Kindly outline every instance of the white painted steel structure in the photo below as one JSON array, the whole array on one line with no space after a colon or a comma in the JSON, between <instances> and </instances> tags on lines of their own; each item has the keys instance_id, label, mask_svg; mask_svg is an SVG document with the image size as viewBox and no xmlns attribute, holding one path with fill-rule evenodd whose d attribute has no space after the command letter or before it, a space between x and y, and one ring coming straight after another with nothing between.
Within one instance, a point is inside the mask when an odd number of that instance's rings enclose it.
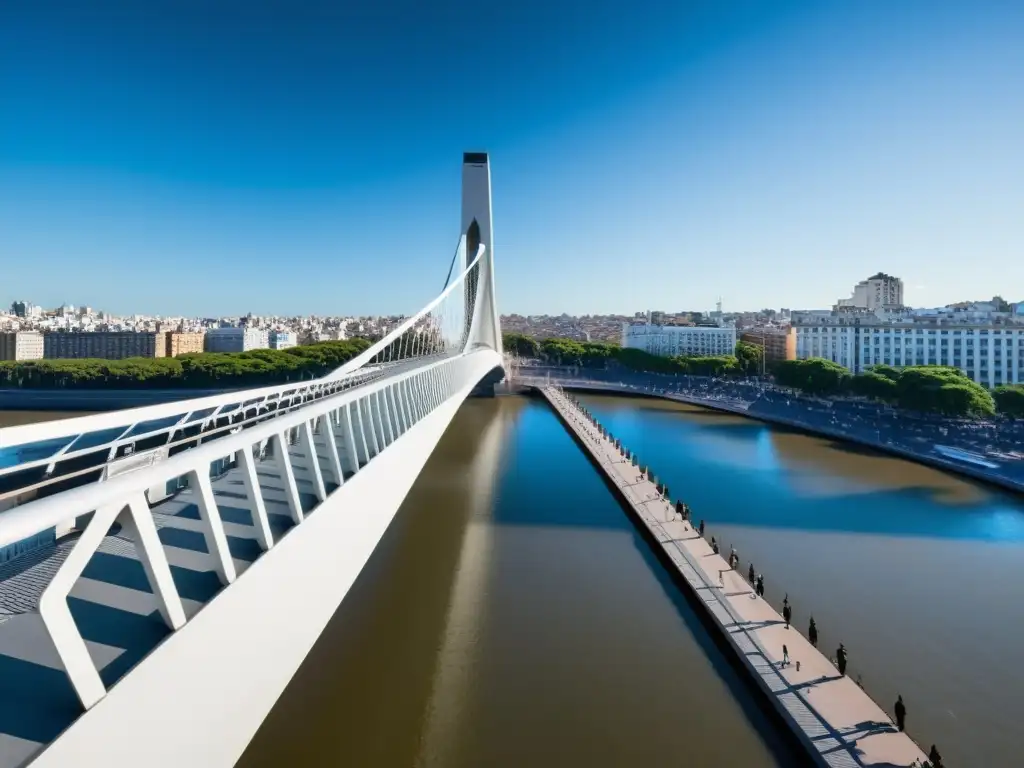
<instances>
[{"instance_id":1,"label":"white painted steel structure","mask_svg":"<svg viewBox=\"0 0 1024 768\"><path fill-rule=\"evenodd\" d=\"M5 644L5 631L25 633L27 614L36 613L43 629L32 637L48 639L83 711L49 745L29 728L5 730L3 699L10 691L0 691L0 768L11 765L232 766L361 570L459 406L481 381L501 370L503 360L494 285L489 165L485 154L466 153L463 174L463 228L458 254L461 270L436 299L374 346L323 379L1 431L0 449L21 446L20 463L0 469L0 476L47 468L41 487L54 481L53 468L96 452L102 457L102 480L41 498L26 500L0 513L0 549L50 530L74 532L19 570L19 558L0 566L0 657L35 652ZM102 648L84 634L68 599L101 593L107 607L121 610L138 600L166 626L167 635L111 687ZM133 588L88 574L97 553L137 561L145 578ZM215 594L205 601L186 594L185 570L215 579ZM146 439L156 441L143 455L125 456L123 447ZM49 579L35 598L24 590L44 572ZM186 532L202 543L187 553L177 543ZM185 490L165 500L168 486L185 478ZM253 544L248 560L238 555L239 542ZM11 610L20 600L29 610Z\"/></svg>"}]
</instances>

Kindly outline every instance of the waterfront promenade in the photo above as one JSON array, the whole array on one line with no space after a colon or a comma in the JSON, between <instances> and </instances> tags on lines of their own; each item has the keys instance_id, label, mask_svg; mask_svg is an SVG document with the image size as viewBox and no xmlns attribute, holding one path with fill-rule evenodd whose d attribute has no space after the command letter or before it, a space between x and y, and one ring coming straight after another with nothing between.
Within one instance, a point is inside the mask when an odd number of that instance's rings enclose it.
<instances>
[{"instance_id":1,"label":"waterfront promenade","mask_svg":"<svg viewBox=\"0 0 1024 768\"><path fill-rule=\"evenodd\" d=\"M659 494L653 482L640 476L639 470L624 458L612 442L602 436L575 404L559 389L544 387L540 391L615 489L632 514L674 568L745 669L817 764L834 768L858 766L910 766L926 757L910 737L896 729L888 715L851 678L840 676L835 666L794 628L786 629L783 618L764 600L756 597L742 573L731 570L724 556L718 555L690 524L680 519L669 501ZM788 647L790 664L782 668L783 644Z\"/></svg>"}]
</instances>

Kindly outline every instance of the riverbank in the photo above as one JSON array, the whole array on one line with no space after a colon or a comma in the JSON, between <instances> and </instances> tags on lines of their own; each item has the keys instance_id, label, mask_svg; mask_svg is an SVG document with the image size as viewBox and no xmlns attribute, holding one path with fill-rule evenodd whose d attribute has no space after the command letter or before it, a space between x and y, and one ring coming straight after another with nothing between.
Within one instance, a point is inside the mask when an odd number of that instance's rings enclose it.
<instances>
[{"instance_id":1,"label":"riverbank","mask_svg":"<svg viewBox=\"0 0 1024 768\"><path fill-rule=\"evenodd\" d=\"M719 400L709 400L672 393L642 392L630 388L595 382L571 382L558 385L569 391L583 391L606 392L636 397L654 397L729 413L767 423L786 427L807 434L855 444L945 471L955 473L1024 496L1024 480L994 471L947 459L936 455L910 449L819 425L810 425L803 421L740 407Z\"/></svg>"},{"instance_id":2,"label":"riverbank","mask_svg":"<svg viewBox=\"0 0 1024 768\"><path fill-rule=\"evenodd\" d=\"M217 395L233 391L233 387L216 389L156 389L122 390L0 389L0 410L19 411L84 411L93 412L118 410Z\"/></svg>"},{"instance_id":3,"label":"riverbank","mask_svg":"<svg viewBox=\"0 0 1024 768\"><path fill-rule=\"evenodd\" d=\"M855 682L837 672L829 660L795 630L786 628L783 620L766 601L753 595L750 585L721 558L687 522L675 518L675 512L650 481L639 477L638 469L625 460L610 441L603 438L572 402L553 389L539 390L603 476L658 555L704 613L707 623L714 627L723 642L815 764L833 768L878 764L908 766L926 756L906 734L898 731L884 712ZM784 642L787 647L791 664L782 668Z\"/></svg>"}]
</instances>

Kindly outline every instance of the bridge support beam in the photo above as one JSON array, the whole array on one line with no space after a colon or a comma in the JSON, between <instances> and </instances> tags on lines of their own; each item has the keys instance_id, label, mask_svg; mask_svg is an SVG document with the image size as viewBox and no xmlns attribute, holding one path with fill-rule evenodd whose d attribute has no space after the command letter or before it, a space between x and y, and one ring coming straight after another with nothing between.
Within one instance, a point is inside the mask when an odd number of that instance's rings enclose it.
<instances>
[{"instance_id":1,"label":"bridge support beam","mask_svg":"<svg viewBox=\"0 0 1024 768\"><path fill-rule=\"evenodd\" d=\"M484 245L485 252L480 264L477 278L471 281L467 275L466 291L476 291L474 310L467 341L466 351L483 346L502 354L503 350L495 290L494 267L494 247L490 167L487 153L467 151L464 155L462 174L462 232L467 235L466 262L461 265L463 271L476 255L476 245Z\"/></svg>"}]
</instances>

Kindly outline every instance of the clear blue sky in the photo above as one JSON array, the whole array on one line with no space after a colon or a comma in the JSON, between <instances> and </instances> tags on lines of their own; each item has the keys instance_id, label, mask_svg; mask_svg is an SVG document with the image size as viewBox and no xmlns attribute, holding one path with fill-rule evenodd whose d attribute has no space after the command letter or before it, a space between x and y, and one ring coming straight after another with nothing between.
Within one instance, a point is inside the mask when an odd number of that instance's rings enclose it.
<instances>
[{"instance_id":1,"label":"clear blue sky","mask_svg":"<svg viewBox=\"0 0 1024 768\"><path fill-rule=\"evenodd\" d=\"M441 289L458 235L461 152L480 148L491 153L499 304L502 312L570 313L711 308L720 293L728 308L827 306L879 269L905 278L909 303L931 305L1001 293L1011 300L1024 300L1024 7L1020 1L687 2L683 0L464 2L202 2L198 0L12 0L0 4L0 303L22 298L49 306L69 301L127 313L386 313L416 310Z\"/></svg>"}]
</instances>

